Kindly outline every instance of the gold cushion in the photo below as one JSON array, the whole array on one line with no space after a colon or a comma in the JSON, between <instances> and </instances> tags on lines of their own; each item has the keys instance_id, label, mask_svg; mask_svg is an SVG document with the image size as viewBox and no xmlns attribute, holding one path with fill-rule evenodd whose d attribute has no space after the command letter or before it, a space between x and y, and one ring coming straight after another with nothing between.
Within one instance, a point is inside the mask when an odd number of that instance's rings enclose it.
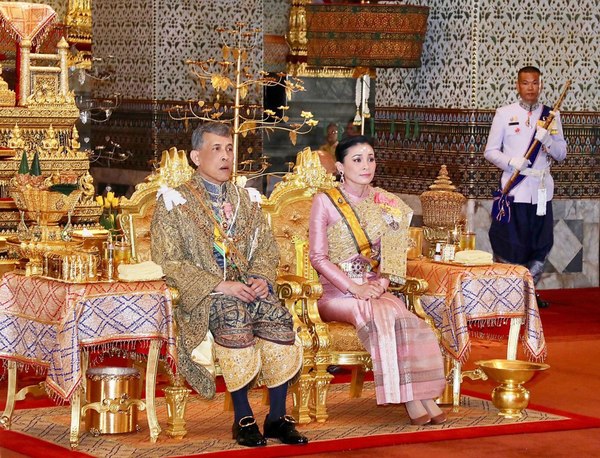
<instances>
[{"instance_id":1,"label":"gold cushion","mask_svg":"<svg viewBox=\"0 0 600 458\"><path fill-rule=\"evenodd\" d=\"M334 351L344 352L349 351L356 351L367 352L358 337L355 327L349 323L339 322L328 322L329 331L331 338L331 350Z\"/></svg>"}]
</instances>

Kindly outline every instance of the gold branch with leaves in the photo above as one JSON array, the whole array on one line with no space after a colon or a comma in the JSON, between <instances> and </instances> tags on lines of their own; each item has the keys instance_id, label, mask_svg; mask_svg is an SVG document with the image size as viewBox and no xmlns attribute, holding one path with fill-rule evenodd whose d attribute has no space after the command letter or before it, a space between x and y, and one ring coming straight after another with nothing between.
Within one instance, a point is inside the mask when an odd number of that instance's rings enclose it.
<instances>
[{"instance_id":1,"label":"gold branch with leaves","mask_svg":"<svg viewBox=\"0 0 600 458\"><path fill-rule=\"evenodd\" d=\"M312 113L303 111L300 116L302 122L291 122L288 114L289 106L283 105L277 108L279 115L273 110L264 110L262 106L247 101L251 94L260 94L265 87L280 87L284 89L287 101L291 99L293 94L305 90L301 80L283 73L273 75L263 71L253 74L246 63L251 52L256 47L262 31L256 28L248 29L244 23L238 21L232 29L218 28L222 43L222 59L192 60L186 61L194 78L198 81L204 93L203 99L189 102L185 105L174 106L169 109L170 118L183 121L187 131L191 119L209 122L231 123L234 149L234 162L233 179L238 174L238 146L239 136L245 137L250 133L261 131L269 133L276 130L287 131L292 144L296 144L297 136L310 132L318 123L314 118Z\"/></svg>"}]
</instances>

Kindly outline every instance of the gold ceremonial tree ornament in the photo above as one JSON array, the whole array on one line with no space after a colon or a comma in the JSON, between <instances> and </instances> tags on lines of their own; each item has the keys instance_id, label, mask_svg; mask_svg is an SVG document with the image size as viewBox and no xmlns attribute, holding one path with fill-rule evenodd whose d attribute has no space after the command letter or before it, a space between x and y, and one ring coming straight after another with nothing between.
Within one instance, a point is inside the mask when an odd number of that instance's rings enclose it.
<instances>
[{"instance_id":1,"label":"gold ceremonial tree ornament","mask_svg":"<svg viewBox=\"0 0 600 458\"><path fill-rule=\"evenodd\" d=\"M508 418L520 418L524 409L528 406L530 394L522 385L532 379L538 371L542 371L551 367L547 364L515 360L494 359L494 360L477 361L475 364L481 368L485 374L500 384L492 392L492 401L495 407L499 410L498 415Z\"/></svg>"},{"instance_id":2,"label":"gold ceremonial tree ornament","mask_svg":"<svg viewBox=\"0 0 600 458\"><path fill-rule=\"evenodd\" d=\"M442 165L438 175L433 184L429 186L429 190L421 194L420 198L422 206L423 218L423 234L425 238L430 244L430 250L435 247L435 243L440 242L445 243L452 234L456 232L458 227L462 227L465 221L464 212L464 206L466 202L466 198L460 193L455 191L456 189L449 177L446 165ZM457 240L452 240L451 243L459 242Z\"/></svg>"},{"instance_id":3,"label":"gold ceremonial tree ornament","mask_svg":"<svg viewBox=\"0 0 600 458\"><path fill-rule=\"evenodd\" d=\"M309 133L318 123L310 112L301 111L301 122L290 122L290 118L287 114L288 106L284 105L277 107L281 114L271 110L263 110L261 106L251 101L253 94L257 100L263 96L261 92L265 87L279 86L285 90L287 100L291 99L293 93L305 90L300 80L282 73L272 76L263 70L256 75L251 73L247 61L251 52L262 38L261 30L257 28L250 29L242 22L237 22L232 29L218 28L222 42L222 60L213 59L193 61L188 61L192 73L198 80L205 94L205 100L190 101L187 106L176 106L168 111L173 119L184 121L187 128L190 120L197 119L208 122L218 122L231 124L232 129L234 156L232 179L235 180L238 174L252 177L262 174L269 165L267 156L261 156L258 161L252 160L239 162L239 136L245 137L250 133L261 131L272 132L276 130L287 131L292 144L296 143L297 135Z\"/></svg>"}]
</instances>

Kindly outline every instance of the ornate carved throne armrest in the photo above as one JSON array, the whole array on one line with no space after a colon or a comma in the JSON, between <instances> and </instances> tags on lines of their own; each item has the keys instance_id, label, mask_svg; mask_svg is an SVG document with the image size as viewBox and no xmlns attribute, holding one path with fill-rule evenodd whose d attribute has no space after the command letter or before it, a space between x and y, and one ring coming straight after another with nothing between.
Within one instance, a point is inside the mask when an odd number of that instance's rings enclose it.
<instances>
[{"instance_id":1,"label":"ornate carved throne armrest","mask_svg":"<svg viewBox=\"0 0 600 458\"><path fill-rule=\"evenodd\" d=\"M315 368L315 340L313 336L309 315L309 310L316 309L316 300L322 293L318 290L311 288L310 281L301 276L285 274L277 277L277 286L278 296L284 303L292 315L295 329L303 348L303 368L297 383L292 393L294 401L294 415L301 424L309 423L311 419L309 402L315 381L313 375Z\"/></svg>"}]
</instances>

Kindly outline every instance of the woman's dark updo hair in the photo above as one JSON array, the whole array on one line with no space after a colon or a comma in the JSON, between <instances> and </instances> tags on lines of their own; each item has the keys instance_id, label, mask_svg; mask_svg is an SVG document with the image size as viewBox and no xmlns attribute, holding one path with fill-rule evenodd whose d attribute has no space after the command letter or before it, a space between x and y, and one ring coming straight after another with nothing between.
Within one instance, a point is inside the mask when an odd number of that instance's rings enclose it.
<instances>
[{"instance_id":1,"label":"woman's dark updo hair","mask_svg":"<svg viewBox=\"0 0 600 458\"><path fill-rule=\"evenodd\" d=\"M337 162L343 163L345 158L347 155L350 148L356 145L363 144L367 144L373 147L373 142L369 137L361 135L343 138L338 144L335 151L335 157Z\"/></svg>"}]
</instances>

